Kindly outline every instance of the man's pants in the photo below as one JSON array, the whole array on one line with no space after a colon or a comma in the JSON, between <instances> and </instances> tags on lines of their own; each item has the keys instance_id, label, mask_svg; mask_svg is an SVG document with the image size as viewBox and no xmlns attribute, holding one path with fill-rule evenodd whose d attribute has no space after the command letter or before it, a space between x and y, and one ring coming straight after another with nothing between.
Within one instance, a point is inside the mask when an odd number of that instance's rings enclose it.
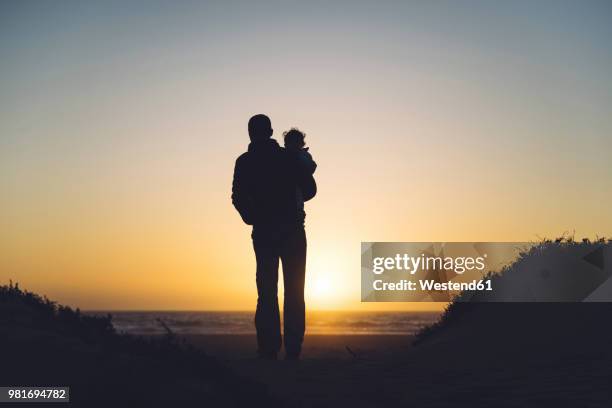
<instances>
[{"instance_id":1,"label":"man's pants","mask_svg":"<svg viewBox=\"0 0 612 408\"><path fill-rule=\"evenodd\" d=\"M293 225L289 226L254 226L252 235L257 265L256 277L258 296L255 324L257 332L258 350L260 354L277 353L281 347L280 317L277 293L278 287L278 278L279 258L282 263L284 284L284 329L285 349L288 354L296 355L300 353L305 329L305 314L304 291L306 255L306 237L303 225Z\"/></svg>"}]
</instances>

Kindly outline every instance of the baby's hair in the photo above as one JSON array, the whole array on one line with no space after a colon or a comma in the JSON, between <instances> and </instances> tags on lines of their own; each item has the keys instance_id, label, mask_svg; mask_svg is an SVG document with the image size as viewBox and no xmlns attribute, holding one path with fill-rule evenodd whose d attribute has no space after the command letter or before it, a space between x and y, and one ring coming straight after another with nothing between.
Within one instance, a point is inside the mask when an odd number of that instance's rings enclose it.
<instances>
[{"instance_id":1,"label":"baby's hair","mask_svg":"<svg viewBox=\"0 0 612 408\"><path fill-rule=\"evenodd\" d=\"M285 146L292 146L302 148L305 146L305 141L304 141L306 134L295 127L283 133L284 143L285 141Z\"/></svg>"}]
</instances>

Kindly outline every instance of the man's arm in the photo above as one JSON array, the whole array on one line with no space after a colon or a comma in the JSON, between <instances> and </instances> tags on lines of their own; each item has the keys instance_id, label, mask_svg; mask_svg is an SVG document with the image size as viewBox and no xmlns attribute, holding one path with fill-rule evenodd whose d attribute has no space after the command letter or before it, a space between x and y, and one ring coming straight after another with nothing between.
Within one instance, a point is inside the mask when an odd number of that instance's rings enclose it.
<instances>
[{"instance_id":1,"label":"man's arm","mask_svg":"<svg viewBox=\"0 0 612 408\"><path fill-rule=\"evenodd\" d=\"M252 199L248 191L245 178L247 177L244 167L244 160L241 155L236 161L234 171L232 187L232 202L234 206L239 213L244 222L249 225L253 225L252 214Z\"/></svg>"}]
</instances>

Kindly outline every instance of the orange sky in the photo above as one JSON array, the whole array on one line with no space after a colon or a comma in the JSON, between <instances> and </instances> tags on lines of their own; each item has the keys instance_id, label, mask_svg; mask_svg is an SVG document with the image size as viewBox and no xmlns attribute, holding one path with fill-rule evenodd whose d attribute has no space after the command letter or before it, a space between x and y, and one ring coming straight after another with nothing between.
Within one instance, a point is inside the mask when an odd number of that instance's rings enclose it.
<instances>
[{"instance_id":1,"label":"orange sky","mask_svg":"<svg viewBox=\"0 0 612 408\"><path fill-rule=\"evenodd\" d=\"M11 24L0 24L0 90L0 281L19 281L22 286L68 304L87 309L247 310L255 307L254 259L249 231L231 205L230 192L234 160L247 146L246 122L253 113L268 113L277 135L294 125L304 130L316 162L319 194L306 208L308 241L307 300L310 309L415 309L433 305L411 304L360 304L360 241L528 241L575 231L577 237L612 236L612 216L607 208L612 200L611 54L609 25L600 10L531 10L527 4L484 6L471 14L444 2L434 5L391 5L374 9L356 2L348 13L339 6L296 5L251 10L248 2L231 11L228 6L185 5L132 9L106 5L3 6Z\"/></svg>"}]
</instances>

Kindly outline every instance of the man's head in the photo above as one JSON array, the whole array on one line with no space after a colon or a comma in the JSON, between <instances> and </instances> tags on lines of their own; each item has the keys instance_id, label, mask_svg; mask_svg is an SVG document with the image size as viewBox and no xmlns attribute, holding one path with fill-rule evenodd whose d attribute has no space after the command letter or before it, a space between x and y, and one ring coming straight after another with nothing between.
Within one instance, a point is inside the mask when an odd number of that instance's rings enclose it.
<instances>
[{"instance_id":1,"label":"man's head","mask_svg":"<svg viewBox=\"0 0 612 408\"><path fill-rule=\"evenodd\" d=\"M255 142L258 141L268 139L272 136L273 130L271 126L271 122L268 116L261 114L257 114L250 118L248 125L248 130L251 141Z\"/></svg>"}]
</instances>

